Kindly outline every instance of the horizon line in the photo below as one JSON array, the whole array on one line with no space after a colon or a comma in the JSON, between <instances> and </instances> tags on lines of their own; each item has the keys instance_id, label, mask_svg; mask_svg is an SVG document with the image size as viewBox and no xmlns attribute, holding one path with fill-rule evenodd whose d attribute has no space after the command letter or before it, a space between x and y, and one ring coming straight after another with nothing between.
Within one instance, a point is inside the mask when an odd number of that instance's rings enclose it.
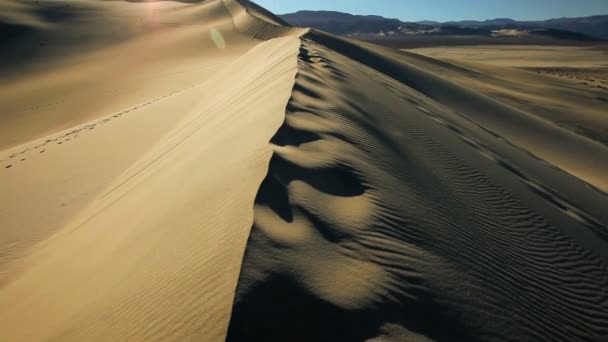
<instances>
[{"instance_id":1,"label":"horizon line","mask_svg":"<svg viewBox=\"0 0 608 342\"><path fill-rule=\"evenodd\" d=\"M406 20L399 18L392 17L388 17L378 14L363 14L346 12L334 10L318 10L302 9L294 12L280 13L275 14L281 16L286 15L293 14L304 11L315 12L330 12L347 14L355 16L376 16L381 17L387 19L394 19L399 20L403 22L424 22L424 21L440 23L458 22L465 21L476 21L481 22L500 19L507 19L516 21L521 22L526 22L545 21L559 19L570 19L585 18L597 16L608 16L608 13L602 14L596 14L581 16L575 16L549 17L545 19L517 19L513 17L498 17L483 19L456 19L443 21L439 20L426 19L418 20Z\"/></svg>"}]
</instances>

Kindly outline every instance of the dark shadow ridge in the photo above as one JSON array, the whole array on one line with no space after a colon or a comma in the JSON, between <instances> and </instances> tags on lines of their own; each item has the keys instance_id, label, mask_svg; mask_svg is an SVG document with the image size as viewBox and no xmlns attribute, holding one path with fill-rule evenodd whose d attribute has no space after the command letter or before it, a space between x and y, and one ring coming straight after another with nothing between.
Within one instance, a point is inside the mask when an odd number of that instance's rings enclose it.
<instances>
[{"instance_id":1,"label":"dark shadow ridge","mask_svg":"<svg viewBox=\"0 0 608 342\"><path fill-rule=\"evenodd\" d=\"M271 144L272 143L279 146L286 146L288 145L297 146L311 142L316 141L321 139L320 135L316 133L308 131L297 129L284 124L271 140Z\"/></svg>"},{"instance_id":2,"label":"dark shadow ridge","mask_svg":"<svg viewBox=\"0 0 608 342\"><path fill-rule=\"evenodd\" d=\"M4 22L0 22L0 44L6 44L12 41L17 40L26 35L35 31L35 30L32 26L21 24L8 23Z\"/></svg>"},{"instance_id":3,"label":"dark shadow ridge","mask_svg":"<svg viewBox=\"0 0 608 342\"><path fill-rule=\"evenodd\" d=\"M265 205L269 207L286 222L293 222L293 213L289 201L288 193L286 187L282 184L279 181L275 176L269 174L263 181L261 185L255 200L255 203L261 205Z\"/></svg>"},{"instance_id":4,"label":"dark shadow ridge","mask_svg":"<svg viewBox=\"0 0 608 342\"><path fill-rule=\"evenodd\" d=\"M320 94L313 90L309 88L307 88L301 85L296 83L296 84L293 89L293 92L299 92L309 97L315 98L316 99L320 99L322 98L321 94Z\"/></svg>"},{"instance_id":5,"label":"dark shadow ridge","mask_svg":"<svg viewBox=\"0 0 608 342\"><path fill-rule=\"evenodd\" d=\"M48 1L46 2L37 2L36 6L32 8L34 13L35 14L44 21L54 23L59 23L69 21L77 17L82 14L84 8L77 8L70 4L54 4Z\"/></svg>"},{"instance_id":6,"label":"dark shadow ridge","mask_svg":"<svg viewBox=\"0 0 608 342\"><path fill-rule=\"evenodd\" d=\"M362 310L348 310L340 308L309 293L298 285L296 281L284 275L272 275L270 279L257 285L235 304L226 341L236 342L247 341L291 341L298 342L321 341L362 341L382 335L381 330L382 325L389 323L400 325L409 331L424 335L436 341L477 341L478 337L473 336L464 329L457 315L434 301L433 297L420 293L415 307L404 300L401 304L384 304L380 310L372 306Z\"/></svg>"},{"instance_id":7,"label":"dark shadow ridge","mask_svg":"<svg viewBox=\"0 0 608 342\"><path fill-rule=\"evenodd\" d=\"M285 187L293 181L299 180L304 182L321 192L330 195L344 197L350 197L362 195L368 188L364 185L363 181L351 167L346 165L341 165L332 167L307 169L294 164L284 159L279 156L275 156L271 161L269 172L269 176L275 175Z\"/></svg>"},{"instance_id":8,"label":"dark shadow ridge","mask_svg":"<svg viewBox=\"0 0 608 342\"><path fill-rule=\"evenodd\" d=\"M284 276L274 275L271 280L260 284L250 291L245 298L234 307L226 341L290 341L294 342L325 341L361 341L376 335L378 326L380 322L378 318L364 313L358 313L346 311L307 293L292 280Z\"/></svg>"}]
</instances>

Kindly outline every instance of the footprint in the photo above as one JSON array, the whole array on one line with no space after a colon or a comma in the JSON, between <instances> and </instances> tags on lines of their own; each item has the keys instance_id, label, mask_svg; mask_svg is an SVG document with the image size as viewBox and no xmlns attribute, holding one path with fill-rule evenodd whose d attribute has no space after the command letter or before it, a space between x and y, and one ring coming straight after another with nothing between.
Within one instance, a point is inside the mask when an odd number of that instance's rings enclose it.
<instances>
[{"instance_id":1,"label":"footprint","mask_svg":"<svg viewBox=\"0 0 608 342\"><path fill-rule=\"evenodd\" d=\"M12 165L8 165L4 168L7 169L12 167Z\"/></svg>"}]
</instances>

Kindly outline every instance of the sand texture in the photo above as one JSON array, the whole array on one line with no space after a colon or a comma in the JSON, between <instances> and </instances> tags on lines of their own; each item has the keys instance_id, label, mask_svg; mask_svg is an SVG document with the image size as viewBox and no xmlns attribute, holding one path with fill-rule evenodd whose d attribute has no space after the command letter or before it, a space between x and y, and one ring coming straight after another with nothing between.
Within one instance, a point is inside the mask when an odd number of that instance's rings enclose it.
<instances>
[{"instance_id":1,"label":"sand texture","mask_svg":"<svg viewBox=\"0 0 608 342\"><path fill-rule=\"evenodd\" d=\"M608 223L606 193L597 188L606 186L605 164L608 160L606 147L509 106L441 74L450 65L409 55L399 56L387 50L314 31L304 36L299 56L298 73L284 123L273 138L274 152L268 173L256 197L254 224L244 260L228 336L228 341L365 341L489 341L534 341L541 340L596 341L608 337Z\"/></svg>"},{"instance_id":2,"label":"sand texture","mask_svg":"<svg viewBox=\"0 0 608 342\"><path fill-rule=\"evenodd\" d=\"M564 129L608 146L608 48L606 42L596 46L581 47L565 46L500 46L444 47L413 49L407 51L432 58L435 63L439 60L446 62L449 67L442 70L445 76L529 114L541 117L547 121Z\"/></svg>"},{"instance_id":3,"label":"sand texture","mask_svg":"<svg viewBox=\"0 0 608 342\"><path fill-rule=\"evenodd\" d=\"M575 50L547 49L512 63L488 46L478 59L462 58L463 51L402 51L292 26L247 0L169 1L4 1L0 3L0 65L0 341L601 341L608 338L608 158L605 91L601 57L591 54L570 65L540 62L547 53L561 60L574 60ZM522 54L512 47L504 53Z\"/></svg>"},{"instance_id":4,"label":"sand texture","mask_svg":"<svg viewBox=\"0 0 608 342\"><path fill-rule=\"evenodd\" d=\"M15 119L4 117L2 127L14 135L6 144L37 137L2 152L0 215L0 341L145 341L188 340L219 341L224 339L244 250L252 222L252 203L272 156L268 142L283 120L285 108L294 82L299 41L296 35L262 41L253 37L255 31L238 30L222 0L195 5L170 2L138 4L82 2L82 6L95 4L105 11L138 13L158 12L157 20L173 20L186 27L157 31L93 53L90 61L54 69L47 75L32 72L32 77L9 83L13 96L2 100L15 107L34 102L52 101L56 91L58 102L46 109L15 111ZM214 29L221 33L226 47L217 47L210 33ZM248 19L243 7L228 0L231 10ZM104 87L128 87L125 91L103 93ZM90 87L79 84L80 77L96 83ZM168 54L153 56L158 49ZM108 103L102 111L96 104ZM210 22L207 27L193 22ZM137 58L151 59L143 64ZM66 129L62 127L84 121Z\"/></svg>"}]
</instances>

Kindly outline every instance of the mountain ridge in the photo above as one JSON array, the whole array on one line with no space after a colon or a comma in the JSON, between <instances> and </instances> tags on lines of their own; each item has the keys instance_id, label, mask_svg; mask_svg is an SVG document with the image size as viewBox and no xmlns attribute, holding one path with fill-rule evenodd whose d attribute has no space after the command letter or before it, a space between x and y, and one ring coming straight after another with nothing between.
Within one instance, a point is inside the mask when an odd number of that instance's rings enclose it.
<instances>
[{"instance_id":1,"label":"mountain ridge","mask_svg":"<svg viewBox=\"0 0 608 342\"><path fill-rule=\"evenodd\" d=\"M278 16L295 26L308 26L320 29L334 34L349 35L371 34L378 35L424 35L428 34L439 35L486 35L503 34L502 30L518 30L518 34L548 35L555 38L579 40L608 40L608 15L597 15L585 17L567 18L558 18L541 21L519 21L509 18L497 18L480 21L472 20L439 22L427 20L412 22L403 21L393 18L387 18L376 15L357 15L335 11L318 11L305 10Z\"/></svg>"}]
</instances>

